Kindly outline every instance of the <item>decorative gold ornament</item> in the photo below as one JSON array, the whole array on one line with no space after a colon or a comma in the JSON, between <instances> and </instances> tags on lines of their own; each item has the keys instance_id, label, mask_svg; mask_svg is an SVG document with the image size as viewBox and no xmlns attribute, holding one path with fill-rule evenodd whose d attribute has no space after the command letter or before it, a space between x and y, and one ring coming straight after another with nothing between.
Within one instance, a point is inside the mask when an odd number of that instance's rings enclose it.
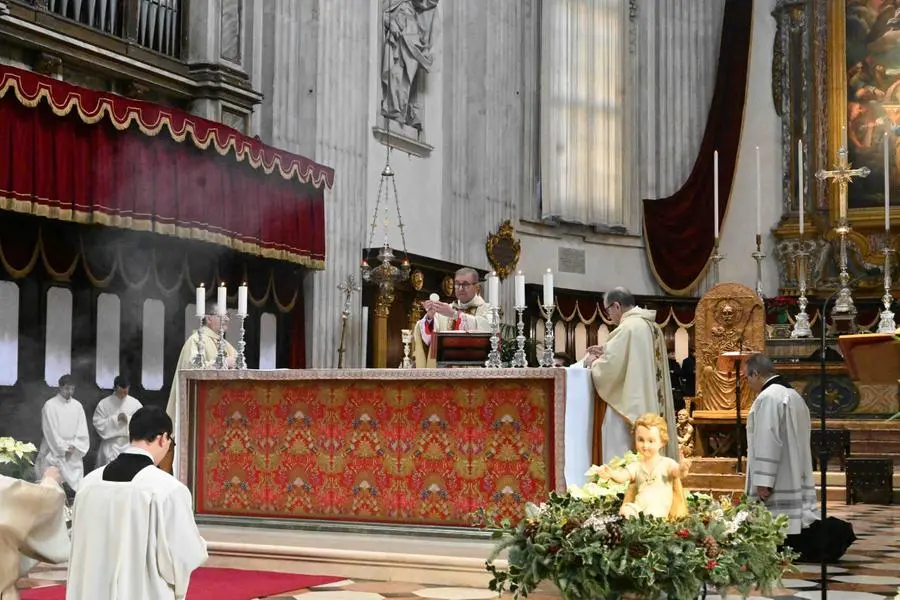
<instances>
[{"instance_id":1,"label":"decorative gold ornament","mask_svg":"<svg viewBox=\"0 0 900 600\"><path fill-rule=\"evenodd\" d=\"M419 291L421 290L424 284L424 274L420 270L416 270L411 274L410 278L411 284L414 290Z\"/></svg>"},{"instance_id":2,"label":"decorative gold ornament","mask_svg":"<svg viewBox=\"0 0 900 600\"><path fill-rule=\"evenodd\" d=\"M453 276L448 275L443 278L441 285L441 289L445 296L452 296L454 292L454 281Z\"/></svg>"},{"instance_id":3,"label":"decorative gold ornament","mask_svg":"<svg viewBox=\"0 0 900 600\"><path fill-rule=\"evenodd\" d=\"M506 220L500 226L497 232L488 236L486 243L486 251L488 259L493 269L502 281L510 275L515 269L520 258L521 246L519 240L513 237L514 230L510 220Z\"/></svg>"}]
</instances>

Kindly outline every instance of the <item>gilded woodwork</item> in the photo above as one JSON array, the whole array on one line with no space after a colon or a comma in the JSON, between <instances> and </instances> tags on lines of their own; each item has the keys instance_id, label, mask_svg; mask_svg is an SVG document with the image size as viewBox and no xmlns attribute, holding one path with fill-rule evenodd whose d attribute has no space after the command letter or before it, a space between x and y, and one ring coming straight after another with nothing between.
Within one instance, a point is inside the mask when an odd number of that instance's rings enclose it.
<instances>
[{"instance_id":1,"label":"gilded woodwork","mask_svg":"<svg viewBox=\"0 0 900 600\"><path fill-rule=\"evenodd\" d=\"M489 261L494 271L502 281L506 279L515 269L520 259L521 249L520 241L514 237L514 230L509 219L501 224L496 233L488 235L486 243L486 253Z\"/></svg>"}]
</instances>

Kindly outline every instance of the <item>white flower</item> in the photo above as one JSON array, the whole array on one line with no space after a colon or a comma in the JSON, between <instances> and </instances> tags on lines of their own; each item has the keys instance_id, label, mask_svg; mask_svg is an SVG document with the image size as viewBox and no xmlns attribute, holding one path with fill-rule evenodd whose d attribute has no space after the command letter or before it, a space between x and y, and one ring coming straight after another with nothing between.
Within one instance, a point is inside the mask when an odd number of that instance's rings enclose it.
<instances>
[{"instance_id":1,"label":"white flower","mask_svg":"<svg viewBox=\"0 0 900 600\"><path fill-rule=\"evenodd\" d=\"M591 514L591 516L583 523L582 527L592 529L598 533L606 533L606 527L608 523L621 520L621 516L617 515L608 515L598 511Z\"/></svg>"},{"instance_id":2,"label":"white flower","mask_svg":"<svg viewBox=\"0 0 900 600\"><path fill-rule=\"evenodd\" d=\"M729 521L725 531L725 535L731 535L736 533L740 525L749 517L749 512L742 510L733 518L735 519Z\"/></svg>"},{"instance_id":3,"label":"white flower","mask_svg":"<svg viewBox=\"0 0 900 600\"><path fill-rule=\"evenodd\" d=\"M540 505L536 505L530 502L525 505L525 512L526 518L531 519L538 519L542 517L547 510L547 506L546 503L541 503Z\"/></svg>"}]
</instances>

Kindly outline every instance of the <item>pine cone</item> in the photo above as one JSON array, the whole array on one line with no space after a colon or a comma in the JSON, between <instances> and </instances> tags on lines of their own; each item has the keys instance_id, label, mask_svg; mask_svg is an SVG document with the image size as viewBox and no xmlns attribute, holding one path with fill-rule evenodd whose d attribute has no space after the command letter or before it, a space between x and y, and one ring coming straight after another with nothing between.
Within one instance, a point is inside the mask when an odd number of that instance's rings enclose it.
<instances>
[{"instance_id":1,"label":"pine cone","mask_svg":"<svg viewBox=\"0 0 900 600\"><path fill-rule=\"evenodd\" d=\"M640 542L634 542L629 545L628 551L629 555L633 558L638 559L642 558L648 554L648 549L646 545Z\"/></svg>"},{"instance_id":2,"label":"pine cone","mask_svg":"<svg viewBox=\"0 0 900 600\"><path fill-rule=\"evenodd\" d=\"M538 526L537 522L532 521L532 522L527 523L523 531L524 536L528 539L532 540L538 531Z\"/></svg>"},{"instance_id":3,"label":"pine cone","mask_svg":"<svg viewBox=\"0 0 900 600\"><path fill-rule=\"evenodd\" d=\"M580 528L582 523L575 521L567 521L562 527L561 529L564 536L568 536L572 532Z\"/></svg>"},{"instance_id":4,"label":"pine cone","mask_svg":"<svg viewBox=\"0 0 900 600\"><path fill-rule=\"evenodd\" d=\"M702 542L702 546L705 548L706 556L711 559L714 559L719 556L720 552L719 546L715 539L711 536L707 536Z\"/></svg>"},{"instance_id":5,"label":"pine cone","mask_svg":"<svg viewBox=\"0 0 900 600\"><path fill-rule=\"evenodd\" d=\"M612 521L606 524L606 530L607 534L605 542L608 547L613 547L618 546L622 543L624 532L620 523Z\"/></svg>"}]
</instances>

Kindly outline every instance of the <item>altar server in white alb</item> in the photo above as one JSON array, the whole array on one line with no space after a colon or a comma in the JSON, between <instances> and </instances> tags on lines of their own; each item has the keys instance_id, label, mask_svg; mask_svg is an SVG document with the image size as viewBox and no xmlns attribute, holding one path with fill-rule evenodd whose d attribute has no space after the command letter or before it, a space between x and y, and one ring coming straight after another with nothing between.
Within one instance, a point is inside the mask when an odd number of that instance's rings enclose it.
<instances>
[{"instance_id":1,"label":"altar server in white alb","mask_svg":"<svg viewBox=\"0 0 900 600\"><path fill-rule=\"evenodd\" d=\"M804 399L778 375L769 359L761 354L754 354L744 363L744 374L752 390L758 394L747 416L747 471L745 491L749 497L760 498L774 515L787 515L790 520L787 534L798 535L817 520L816 509L817 503L813 480L810 441L811 424L809 410Z\"/></svg>"},{"instance_id":2,"label":"altar server in white alb","mask_svg":"<svg viewBox=\"0 0 900 600\"><path fill-rule=\"evenodd\" d=\"M67 600L179 600L185 598L192 572L208 559L207 548L194 520L191 494L183 484L157 467L169 449L173 427L171 418L159 407L149 406L140 409L131 417L129 428L131 445L104 468L95 470L85 477L75 501L72 531L72 550L69 562Z\"/></svg>"},{"instance_id":3,"label":"altar server in white alb","mask_svg":"<svg viewBox=\"0 0 900 600\"><path fill-rule=\"evenodd\" d=\"M100 401L95 410L92 421L95 429L102 441L98 450L97 461L97 468L104 466L114 459L129 446L128 424L131 417L142 406L140 402L129 394L130 385L128 379L119 374L114 380L114 389L113 393Z\"/></svg>"},{"instance_id":4,"label":"altar server in white alb","mask_svg":"<svg viewBox=\"0 0 900 600\"><path fill-rule=\"evenodd\" d=\"M42 411L42 430L43 438L38 455L35 461L35 470L40 479L48 467L57 467L61 474L63 481L68 487L67 493L71 496L77 489L84 475L83 459L90 447L90 440L85 413L82 405L73 396L75 387L72 377L67 374L60 377L57 395L45 402Z\"/></svg>"}]
</instances>

